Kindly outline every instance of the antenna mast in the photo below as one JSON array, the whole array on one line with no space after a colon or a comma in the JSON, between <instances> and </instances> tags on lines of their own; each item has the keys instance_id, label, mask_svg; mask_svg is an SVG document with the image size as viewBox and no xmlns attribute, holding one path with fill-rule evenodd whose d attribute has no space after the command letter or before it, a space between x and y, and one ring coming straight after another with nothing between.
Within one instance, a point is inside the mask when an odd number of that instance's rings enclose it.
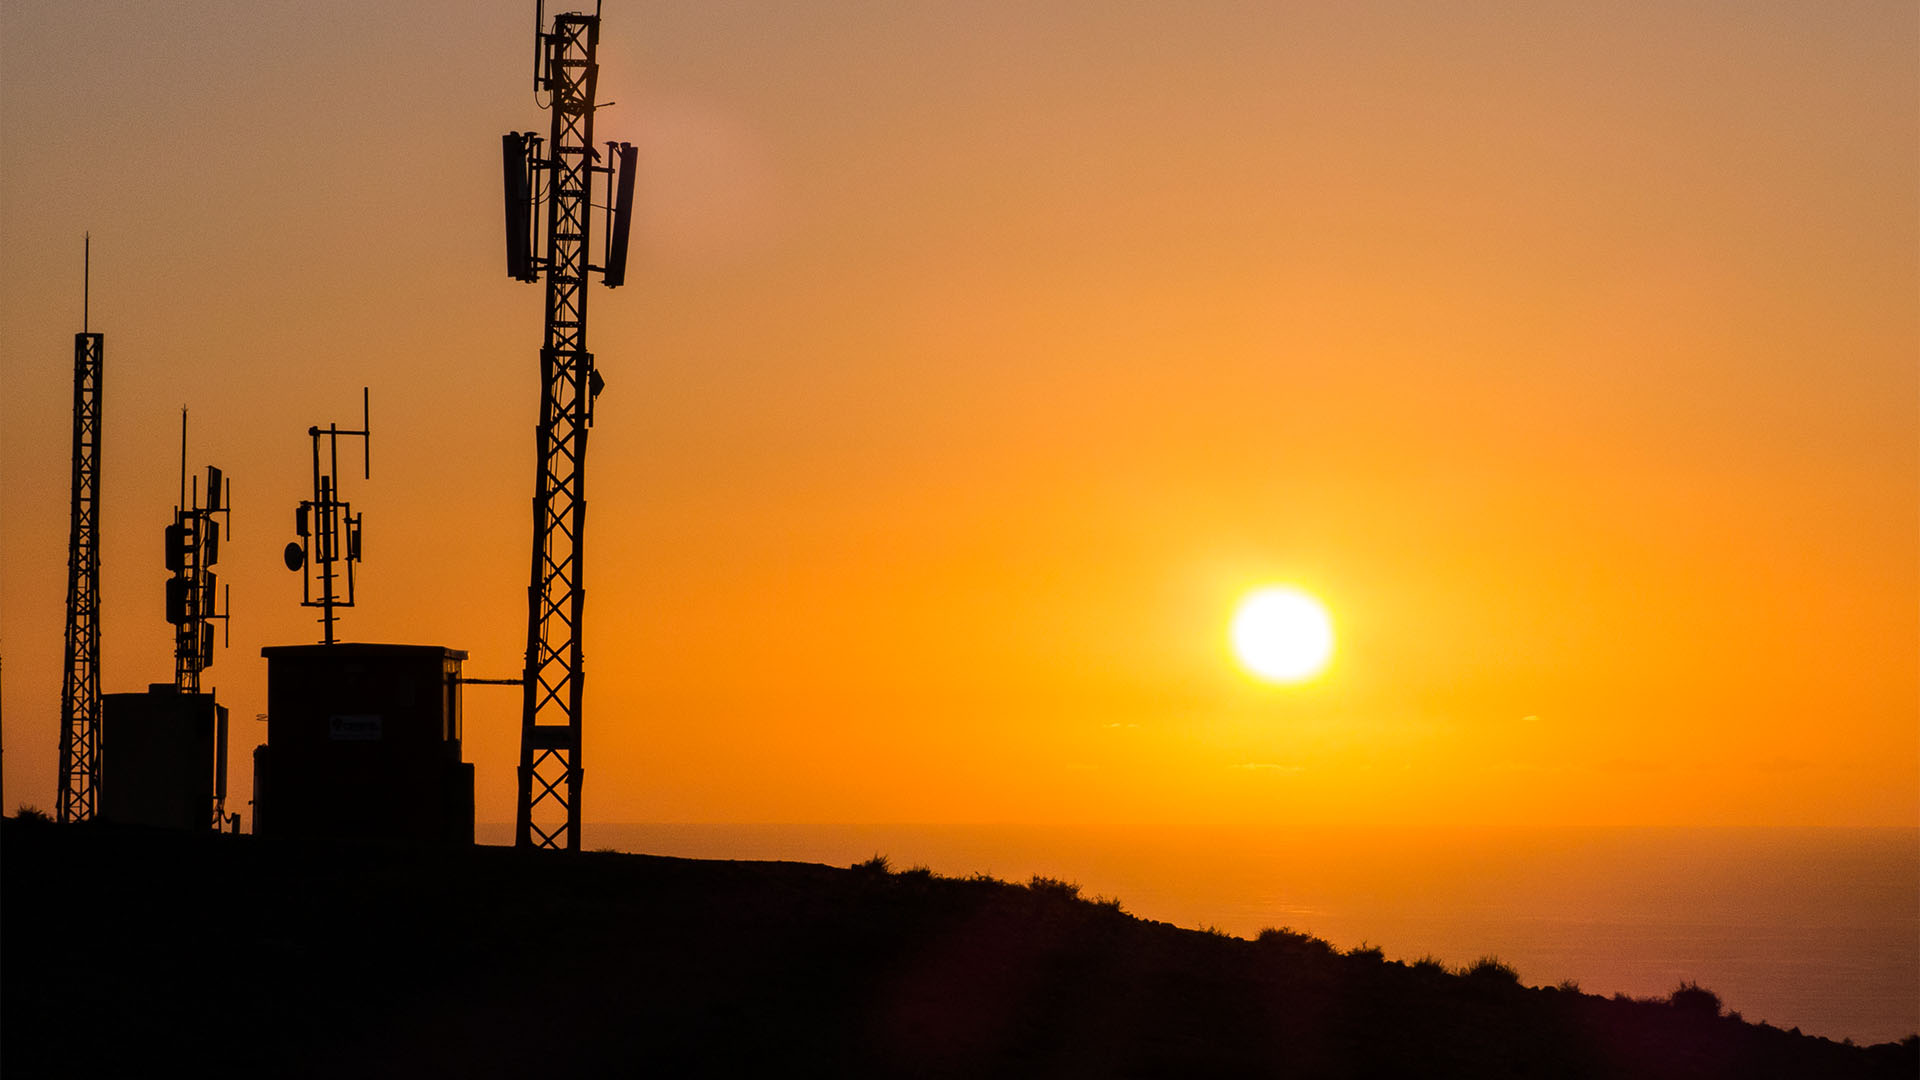
<instances>
[{"instance_id":1,"label":"antenna mast","mask_svg":"<svg viewBox=\"0 0 1920 1080\"><path fill-rule=\"evenodd\" d=\"M602 165L593 144L599 15L557 14L547 30L536 7L536 88L549 94L551 115L547 157L541 157L541 138L532 132L503 136L509 276L530 283L546 277L545 334L541 357L541 404L536 436L536 466L521 748L517 780L516 846L580 849L582 763L584 563L587 446L593 403L603 385L587 346L588 273L599 269L608 288L623 284L636 152L630 144L607 144L609 161ZM595 175L606 177L612 207L603 266L589 265ZM544 257L536 256L534 207L543 196L546 201Z\"/></svg>"},{"instance_id":2,"label":"antenna mast","mask_svg":"<svg viewBox=\"0 0 1920 1080\"><path fill-rule=\"evenodd\" d=\"M283 559L290 570L303 573L303 606L322 608L323 644L335 645L336 608L355 606L355 565L361 560L362 514L354 514L349 503L340 497L338 439L345 437L363 438L363 478L370 478L370 425L367 388L363 387L363 427L358 430L341 430L334 423L323 429L315 425L308 430L312 445L313 499L301 501L296 512L296 539L286 546ZM329 444L324 468L320 445L323 437Z\"/></svg>"},{"instance_id":3,"label":"antenna mast","mask_svg":"<svg viewBox=\"0 0 1920 1080\"><path fill-rule=\"evenodd\" d=\"M181 694L200 695L202 670L212 665L214 644L211 622L221 622L224 645L230 610L230 585L224 594L217 589L213 566L217 563L223 530L230 535L231 487L218 467L208 466L204 506L197 477L189 484L187 465L187 409L182 409L180 496L170 525L165 528L165 564L170 573L165 592L166 618L174 628L174 686ZM214 707L216 755L210 821L215 832L238 827L237 815L230 820L225 812L228 727L225 710Z\"/></svg>"},{"instance_id":4,"label":"antenna mast","mask_svg":"<svg viewBox=\"0 0 1920 1080\"><path fill-rule=\"evenodd\" d=\"M209 623L219 620L225 628L231 604L223 604L212 567L218 560L223 524L230 535L230 481L225 481L221 470L210 465L207 470L206 505L201 505L198 477L189 488L186 460L187 411L182 409L181 502L175 506L173 524L166 529L166 566L171 573L166 592L167 619L175 628L175 686L184 693L199 693L201 670L212 665L213 637Z\"/></svg>"},{"instance_id":5,"label":"antenna mast","mask_svg":"<svg viewBox=\"0 0 1920 1080\"><path fill-rule=\"evenodd\" d=\"M90 238L84 240L83 289L83 331L75 335L70 538L59 753L60 769L56 817L61 823L91 820L97 809L100 769L101 691L99 667L99 501L103 347L103 334L87 332L90 282Z\"/></svg>"}]
</instances>

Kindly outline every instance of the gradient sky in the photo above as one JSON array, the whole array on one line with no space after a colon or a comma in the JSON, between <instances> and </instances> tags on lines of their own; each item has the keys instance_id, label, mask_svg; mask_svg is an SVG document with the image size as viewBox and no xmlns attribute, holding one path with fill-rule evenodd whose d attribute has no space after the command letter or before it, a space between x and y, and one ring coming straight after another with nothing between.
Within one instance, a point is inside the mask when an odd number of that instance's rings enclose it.
<instances>
[{"instance_id":1,"label":"gradient sky","mask_svg":"<svg viewBox=\"0 0 1920 1080\"><path fill-rule=\"evenodd\" d=\"M610 3L601 45L599 134L641 147L640 210L628 287L594 293L590 341L607 382L592 435L585 808L590 821L1907 824L1920 820L1920 15L1912 3L692 3ZM546 125L530 91L531 5L516 2L115 4L13 0L0 9L0 630L7 804L53 805L67 527L72 334L80 329L81 233L93 232L92 328L106 333L103 586L105 688L132 691L171 675L160 539L176 495L179 407L192 408L191 463L231 474L237 508L220 570L234 588L232 643L206 675L235 716L233 783L244 801L266 701L262 646L318 640L279 554L306 486L307 425L356 421L360 386L372 386L373 479L347 483L368 524L362 602L342 624L348 640L440 643L471 651L470 675L518 675L523 635L541 292L503 275L497 136ZM1232 663L1225 631L1238 596L1277 581L1320 595L1340 634L1333 668L1304 688L1257 685ZM511 819L519 695L473 687L466 722L482 821Z\"/></svg>"}]
</instances>

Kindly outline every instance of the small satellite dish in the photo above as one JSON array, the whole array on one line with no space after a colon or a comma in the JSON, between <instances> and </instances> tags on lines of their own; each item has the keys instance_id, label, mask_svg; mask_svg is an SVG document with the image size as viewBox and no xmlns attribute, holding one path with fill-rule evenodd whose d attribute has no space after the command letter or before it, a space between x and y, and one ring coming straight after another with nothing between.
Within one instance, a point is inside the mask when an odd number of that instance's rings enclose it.
<instances>
[{"instance_id":1,"label":"small satellite dish","mask_svg":"<svg viewBox=\"0 0 1920 1080\"><path fill-rule=\"evenodd\" d=\"M306 556L303 545L297 541L292 541L287 544L283 554L285 564L289 570L300 571L304 567Z\"/></svg>"}]
</instances>

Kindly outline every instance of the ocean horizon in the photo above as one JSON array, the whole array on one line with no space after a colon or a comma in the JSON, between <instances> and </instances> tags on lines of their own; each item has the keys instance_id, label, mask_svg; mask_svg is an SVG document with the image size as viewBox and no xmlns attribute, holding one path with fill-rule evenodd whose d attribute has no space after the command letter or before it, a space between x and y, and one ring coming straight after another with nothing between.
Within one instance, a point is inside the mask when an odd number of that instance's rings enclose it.
<instances>
[{"instance_id":1,"label":"ocean horizon","mask_svg":"<svg viewBox=\"0 0 1920 1080\"><path fill-rule=\"evenodd\" d=\"M1086 897L1115 897L1134 916L1251 938L1267 927L1284 927L1322 937L1341 949L1376 945L1392 960L1435 958L1455 968L1491 955L1510 965L1532 986L1575 982L1588 994L1664 997L1685 980L1707 987L1747 1020L1863 1044L1894 1041L1920 1030L1920 829L1761 827L1390 827L867 825L587 823L582 842L588 848L699 859L796 861L844 866L883 854L896 871L922 865L948 877L980 873L1018 882L1037 874L1074 882ZM511 824L483 822L475 830L482 844L510 843Z\"/></svg>"}]
</instances>

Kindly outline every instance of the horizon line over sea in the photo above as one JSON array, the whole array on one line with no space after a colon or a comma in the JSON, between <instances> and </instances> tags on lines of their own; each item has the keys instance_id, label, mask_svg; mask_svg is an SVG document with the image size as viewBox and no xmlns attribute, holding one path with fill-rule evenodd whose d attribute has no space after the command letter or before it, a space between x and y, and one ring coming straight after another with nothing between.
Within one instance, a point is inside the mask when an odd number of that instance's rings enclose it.
<instances>
[{"instance_id":1,"label":"horizon line over sea","mask_svg":"<svg viewBox=\"0 0 1920 1080\"><path fill-rule=\"evenodd\" d=\"M1250 937L1269 925L1314 934L1342 949L1378 945L1389 959L1435 958L1455 968L1492 955L1515 967L1529 986L1575 981L1584 992L1662 998L1683 981L1699 982L1748 1020L1864 1044L1894 1041L1920 1030L1920 828L1885 827L1013 825L588 823L582 832L585 848L698 859L796 861L843 866L884 854L896 871L922 865L948 877L980 873L1018 882L1037 874L1077 882L1083 896L1116 896L1134 916ZM512 824L481 823L475 837L482 844L510 844Z\"/></svg>"}]
</instances>

